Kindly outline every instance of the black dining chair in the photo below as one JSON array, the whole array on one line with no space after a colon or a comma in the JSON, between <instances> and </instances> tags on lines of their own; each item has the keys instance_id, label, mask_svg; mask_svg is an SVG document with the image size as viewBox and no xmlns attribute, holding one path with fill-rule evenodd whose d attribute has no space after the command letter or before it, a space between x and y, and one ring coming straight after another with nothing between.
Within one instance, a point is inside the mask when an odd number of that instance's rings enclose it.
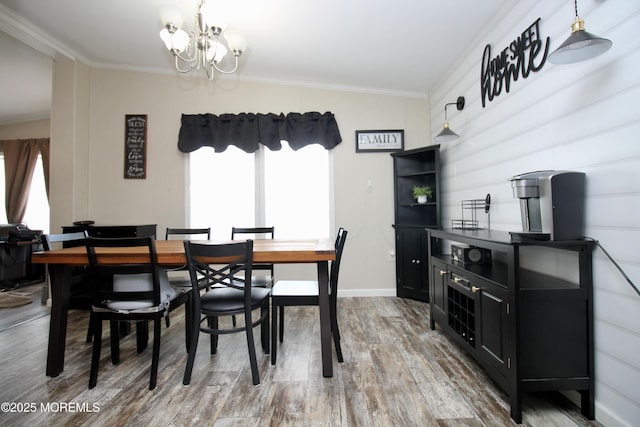
<instances>
[{"instance_id":1,"label":"black dining chair","mask_svg":"<svg viewBox=\"0 0 640 427\"><path fill-rule=\"evenodd\" d=\"M201 238L204 240L210 240L211 234L211 228L174 228L166 227L165 240L177 239L182 240L192 240L196 238ZM191 282L188 276L188 269L186 265L176 268L169 269L169 271L184 271L187 276L173 277L170 276L170 281L173 286L180 288L186 287L191 288Z\"/></svg>"},{"instance_id":2,"label":"black dining chair","mask_svg":"<svg viewBox=\"0 0 640 427\"><path fill-rule=\"evenodd\" d=\"M182 266L168 269L168 272L181 272L176 275L169 275L170 284L177 290L178 296L172 300L170 311L171 311L184 304L185 306L185 319L189 319L191 310L190 296L191 288L191 282L188 273L187 264ZM166 227L165 240L178 239L183 240L190 240L197 237L206 240L210 240L211 236L211 228L178 228ZM185 330L186 340L185 338L186 349L188 352L191 335L191 331L186 321L185 324ZM170 317L168 314L165 318L166 327L170 327Z\"/></svg>"},{"instance_id":3,"label":"black dining chair","mask_svg":"<svg viewBox=\"0 0 640 427\"><path fill-rule=\"evenodd\" d=\"M156 386L160 351L161 321L169 311L172 299L176 296L175 290L170 284L165 271L159 268L154 237L142 237L138 238L90 238L85 241L92 283L92 314L94 318L93 334L94 340L89 385L90 390L96 386L99 366L102 338L102 322L107 319L110 323L111 360L114 365L120 362L118 322L136 322L138 327L147 328L148 321L153 321L154 334L149 389L153 390ZM135 264L123 258L119 264L101 264L98 253L101 248L131 248L134 247L146 248L149 255L149 264ZM140 353L140 342L137 347Z\"/></svg>"},{"instance_id":4,"label":"black dining chair","mask_svg":"<svg viewBox=\"0 0 640 427\"><path fill-rule=\"evenodd\" d=\"M274 238L274 226L270 227L232 227L231 239L235 240L239 237L249 239L265 238L272 239ZM273 285L274 277L274 265L270 263L253 263L253 272L259 271L257 272L268 273L266 274L254 274L251 281L252 286L263 287L270 287ZM234 327L236 324L236 319L233 315L232 320ZM239 267L238 270L242 270Z\"/></svg>"},{"instance_id":5,"label":"black dining chair","mask_svg":"<svg viewBox=\"0 0 640 427\"><path fill-rule=\"evenodd\" d=\"M318 281L312 280L278 280L271 289L272 312L271 353L271 364L276 365L277 349L276 335L279 331L279 341L283 343L284 327L284 306L319 306L319 288ZM337 298L339 270L347 234L345 229L339 228L335 242L336 258L331 264L329 280L329 293L331 330L339 363L343 361L337 317ZM276 314L278 307L280 316L279 328Z\"/></svg>"},{"instance_id":6,"label":"black dining chair","mask_svg":"<svg viewBox=\"0 0 640 427\"><path fill-rule=\"evenodd\" d=\"M263 238L274 239L274 226L271 227L232 227L231 239L235 240L239 238L244 239L252 239ZM254 275L251 280L252 286L265 287L272 287L274 276L274 265L269 263L253 263L253 268ZM255 274L257 272L268 274L257 275Z\"/></svg>"},{"instance_id":7,"label":"black dining chair","mask_svg":"<svg viewBox=\"0 0 640 427\"><path fill-rule=\"evenodd\" d=\"M68 309L86 310L91 313L91 292L88 271L85 266L79 266L72 269L71 283L69 284L70 292ZM83 246L85 245L85 240L88 236L87 230L79 232L56 234L44 234L40 236L44 251L48 251L61 248ZM86 338L87 343L92 342L92 317L91 314ZM52 276L47 272L47 277Z\"/></svg>"},{"instance_id":8,"label":"black dining chair","mask_svg":"<svg viewBox=\"0 0 640 427\"><path fill-rule=\"evenodd\" d=\"M184 386L190 383L197 348L199 332L211 334L210 354L217 353L218 335L245 332L247 340L253 385L260 384L253 330L255 326L261 325L261 339L263 351L268 354L269 350L269 288L251 286L253 250L253 240L248 240L244 242L217 244L208 244L185 241L184 245L192 286L193 313L190 322L192 328L191 343L183 380ZM219 317L244 315L244 324L240 326L232 325L228 327L220 325ZM261 311L254 321L252 314L256 309ZM244 275L238 277L239 268Z\"/></svg>"}]
</instances>

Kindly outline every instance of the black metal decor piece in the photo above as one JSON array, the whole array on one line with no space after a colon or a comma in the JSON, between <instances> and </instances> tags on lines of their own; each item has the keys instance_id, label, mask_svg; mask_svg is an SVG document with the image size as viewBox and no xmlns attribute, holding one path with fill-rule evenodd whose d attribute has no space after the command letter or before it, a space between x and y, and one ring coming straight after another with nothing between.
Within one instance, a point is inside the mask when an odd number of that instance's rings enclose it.
<instances>
[{"instance_id":1,"label":"black metal decor piece","mask_svg":"<svg viewBox=\"0 0 640 427\"><path fill-rule=\"evenodd\" d=\"M503 88L508 94L512 81L517 81L519 77L527 78L531 72L536 72L542 69L546 61L549 48L550 38L543 40L540 34L540 18L538 18L506 47L501 50L497 55L493 56L491 50L491 45L487 44L483 53L480 82L483 109L486 105L486 100L491 101L502 93Z\"/></svg>"}]
</instances>

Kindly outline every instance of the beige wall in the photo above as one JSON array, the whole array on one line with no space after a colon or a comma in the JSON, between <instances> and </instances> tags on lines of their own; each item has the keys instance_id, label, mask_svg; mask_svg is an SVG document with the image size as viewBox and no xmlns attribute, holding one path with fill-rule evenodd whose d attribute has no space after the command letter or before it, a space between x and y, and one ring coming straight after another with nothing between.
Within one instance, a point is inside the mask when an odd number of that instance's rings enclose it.
<instances>
[{"instance_id":1,"label":"beige wall","mask_svg":"<svg viewBox=\"0 0 640 427\"><path fill-rule=\"evenodd\" d=\"M427 100L384 95L356 93L229 80L208 81L180 76L96 69L87 70L68 64L57 64L54 82L53 155L52 174L59 177L52 193L52 232L75 220L91 219L104 224L156 223L160 231L169 226L188 225L186 190L187 156L176 149L181 114L254 112L259 113L330 111L335 114L344 141L333 152L335 227L342 226L350 231L341 272L341 289L348 295L395 295L395 264L389 260L389 251L394 248L393 219L392 160L388 153L355 154L355 129L405 129L405 148L414 148L428 145L429 125L429 106ZM126 114L148 114L147 180L123 179L124 140L124 120ZM65 108L60 117L55 113L59 108ZM372 191L367 191L367 182L372 181ZM211 191L215 192L216 183L212 183ZM82 105L88 99L88 108Z\"/></svg>"},{"instance_id":2,"label":"beige wall","mask_svg":"<svg viewBox=\"0 0 640 427\"><path fill-rule=\"evenodd\" d=\"M22 123L10 124L0 126L0 140L22 139L35 138L45 138L50 137L50 121L48 120L43 120L31 121Z\"/></svg>"}]
</instances>

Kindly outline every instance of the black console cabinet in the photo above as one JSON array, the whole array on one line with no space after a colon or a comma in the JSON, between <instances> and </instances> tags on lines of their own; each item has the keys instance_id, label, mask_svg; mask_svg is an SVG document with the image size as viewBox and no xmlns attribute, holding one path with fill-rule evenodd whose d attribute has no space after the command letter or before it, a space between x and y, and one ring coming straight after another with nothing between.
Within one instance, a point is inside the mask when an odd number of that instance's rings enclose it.
<instances>
[{"instance_id":1,"label":"black console cabinet","mask_svg":"<svg viewBox=\"0 0 640 427\"><path fill-rule=\"evenodd\" d=\"M439 170L439 145L433 145L428 147L405 151L392 154L394 165L394 205L395 221L394 225L396 241L396 274L397 296L411 298L427 302L429 301L429 283L426 227L438 227L440 223ZM412 190L415 185L420 186L429 185L432 190L432 197L425 204L419 204L412 198Z\"/></svg>"},{"instance_id":2,"label":"black console cabinet","mask_svg":"<svg viewBox=\"0 0 640 427\"><path fill-rule=\"evenodd\" d=\"M63 233L71 233L86 230L91 237L115 238L134 237L156 237L156 224L144 225L82 225L64 226L62 227Z\"/></svg>"},{"instance_id":3,"label":"black console cabinet","mask_svg":"<svg viewBox=\"0 0 640 427\"><path fill-rule=\"evenodd\" d=\"M595 418L594 397L592 254L593 242L580 240L573 241L513 242L509 233L483 230L464 231L428 229L431 325L435 330L436 324L463 348L469 352L487 372L509 395L512 420L522 423L522 393L527 392L555 390L577 390L581 396L581 408L583 415L590 419ZM535 251L568 251L577 262L578 279L576 283L538 271L527 270L520 265L524 246L536 246ZM450 243L459 243L491 250L493 261L487 264L472 264L455 261L450 254Z\"/></svg>"}]
</instances>

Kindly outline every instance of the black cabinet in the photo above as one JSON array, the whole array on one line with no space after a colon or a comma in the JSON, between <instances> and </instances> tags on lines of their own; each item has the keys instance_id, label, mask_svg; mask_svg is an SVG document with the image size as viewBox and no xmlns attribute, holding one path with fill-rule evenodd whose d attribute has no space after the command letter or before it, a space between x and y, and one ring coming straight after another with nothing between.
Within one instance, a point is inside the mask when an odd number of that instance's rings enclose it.
<instances>
[{"instance_id":1,"label":"black cabinet","mask_svg":"<svg viewBox=\"0 0 640 427\"><path fill-rule=\"evenodd\" d=\"M62 226L63 233L71 233L86 230L91 237L113 238L136 237L156 237L156 224L140 225L96 225L92 224L88 225Z\"/></svg>"},{"instance_id":2,"label":"black cabinet","mask_svg":"<svg viewBox=\"0 0 640 427\"><path fill-rule=\"evenodd\" d=\"M470 231L430 229L428 243L430 290L431 328L435 330L436 324L480 363L487 372L508 394L511 406L511 417L520 424L522 418L521 393L554 390L577 390L581 396L582 414L592 420L594 416L593 304L591 241L512 242L509 233L483 230ZM533 249L544 258L562 256L569 262L576 262L569 277L576 271L578 280L559 278L557 270L553 276L542 268L535 271L522 267L520 260ZM455 261L449 251L451 243L460 243L492 251L492 262L478 264Z\"/></svg>"},{"instance_id":3,"label":"black cabinet","mask_svg":"<svg viewBox=\"0 0 640 427\"><path fill-rule=\"evenodd\" d=\"M397 296L411 298L424 301L429 301L429 277L427 247L427 234L424 228L431 227L438 227L440 223L439 144L428 147L405 151L392 154L394 165L394 202L396 246L396 274ZM418 203L413 197L412 191L414 186L426 186L431 187L432 194L426 203Z\"/></svg>"},{"instance_id":4,"label":"black cabinet","mask_svg":"<svg viewBox=\"0 0 640 427\"><path fill-rule=\"evenodd\" d=\"M417 229L396 227L396 266L397 296L421 300L428 301L428 273L427 244L428 235L425 230L421 228Z\"/></svg>"}]
</instances>

